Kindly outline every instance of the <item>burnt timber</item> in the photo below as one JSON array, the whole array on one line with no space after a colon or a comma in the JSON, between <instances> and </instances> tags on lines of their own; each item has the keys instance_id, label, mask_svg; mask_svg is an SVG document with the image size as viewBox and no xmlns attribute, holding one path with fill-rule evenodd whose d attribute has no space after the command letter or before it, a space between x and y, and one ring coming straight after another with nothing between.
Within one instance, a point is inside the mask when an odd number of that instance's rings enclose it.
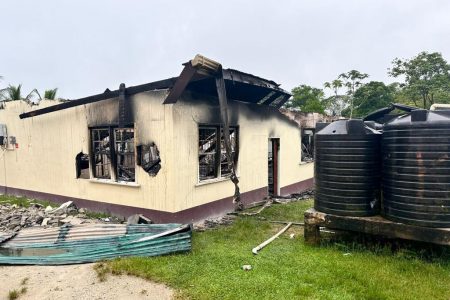
<instances>
[{"instance_id":1,"label":"burnt timber","mask_svg":"<svg viewBox=\"0 0 450 300\"><path fill-rule=\"evenodd\" d=\"M355 232L388 238L401 239L431 243L441 245L450 245L450 228L429 228L416 226L390 221L380 216L366 217L358 217L340 216L319 212L312 208L305 212L305 226L304 230L305 242L311 245L318 245L321 239L320 232L320 227L325 227L331 229Z\"/></svg>"}]
</instances>

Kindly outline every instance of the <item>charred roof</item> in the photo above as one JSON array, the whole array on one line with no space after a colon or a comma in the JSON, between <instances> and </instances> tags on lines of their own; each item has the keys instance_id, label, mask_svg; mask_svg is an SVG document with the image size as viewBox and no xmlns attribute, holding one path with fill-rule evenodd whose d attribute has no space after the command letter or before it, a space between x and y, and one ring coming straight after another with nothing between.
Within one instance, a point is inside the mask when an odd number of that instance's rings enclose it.
<instances>
[{"instance_id":1,"label":"charred roof","mask_svg":"<svg viewBox=\"0 0 450 300\"><path fill-rule=\"evenodd\" d=\"M273 81L269 80L247 73L232 69L221 69L225 83L227 97L233 100L263 105L268 105L276 107L281 107L292 95L278 86L281 86ZM135 86L125 87L125 95L128 96L143 92L156 90L169 89L170 93L165 100L164 104L176 103L181 94L186 90L217 96L217 91L215 81L215 77L213 73L207 72L196 64L195 60L199 57L214 63L216 62L198 55L194 59L184 64L184 68L180 76ZM113 90L106 89L103 93L69 101L48 107L21 114L20 117L22 119L36 116L69 108L96 102L113 98L119 97L121 89Z\"/></svg>"}]
</instances>

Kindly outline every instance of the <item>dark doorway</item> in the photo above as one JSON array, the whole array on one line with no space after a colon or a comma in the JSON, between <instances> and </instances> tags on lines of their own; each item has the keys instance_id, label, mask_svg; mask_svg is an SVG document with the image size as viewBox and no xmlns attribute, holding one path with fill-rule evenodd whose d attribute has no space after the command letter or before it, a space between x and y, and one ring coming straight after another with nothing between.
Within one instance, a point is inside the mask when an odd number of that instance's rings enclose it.
<instances>
[{"instance_id":1,"label":"dark doorway","mask_svg":"<svg viewBox=\"0 0 450 300\"><path fill-rule=\"evenodd\" d=\"M268 145L268 191L269 195L273 195L275 196L279 194L279 180L278 176L279 172L279 145L280 143L278 138L270 138Z\"/></svg>"}]
</instances>

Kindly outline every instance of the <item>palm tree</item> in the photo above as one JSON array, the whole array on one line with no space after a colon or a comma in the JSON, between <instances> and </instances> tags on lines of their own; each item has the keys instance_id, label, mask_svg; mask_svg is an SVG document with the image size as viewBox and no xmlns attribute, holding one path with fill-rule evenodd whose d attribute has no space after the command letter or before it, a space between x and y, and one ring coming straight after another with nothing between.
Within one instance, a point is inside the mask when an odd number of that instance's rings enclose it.
<instances>
[{"instance_id":1,"label":"palm tree","mask_svg":"<svg viewBox=\"0 0 450 300\"><path fill-rule=\"evenodd\" d=\"M45 90L44 95L44 99L54 100L56 99L56 95L58 88L54 88L54 89Z\"/></svg>"},{"instance_id":2,"label":"palm tree","mask_svg":"<svg viewBox=\"0 0 450 300\"><path fill-rule=\"evenodd\" d=\"M22 89L21 91L22 85L20 84L17 86L9 85L5 90L4 88L4 93L3 97L5 98L5 101L22 100L27 101L25 102L31 103L32 99L35 94L39 95L39 94L36 89L34 89L25 97L22 96Z\"/></svg>"}]
</instances>

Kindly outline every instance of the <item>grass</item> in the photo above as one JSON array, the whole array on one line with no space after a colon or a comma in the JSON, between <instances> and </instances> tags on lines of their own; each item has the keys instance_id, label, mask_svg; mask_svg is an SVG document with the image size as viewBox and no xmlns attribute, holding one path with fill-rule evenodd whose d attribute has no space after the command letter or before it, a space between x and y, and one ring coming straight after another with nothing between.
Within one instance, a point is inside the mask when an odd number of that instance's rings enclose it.
<instances>
[{"instance_id":1,"label":"grass","mask_svg":"<svg viewBox=\"0 0 450 300\"><path fill-rule=\"evenodd\" d=\"M19 299L17 298L20 296L20 292L16 290L12 290L10 291L9 291L8 295L8 299L11 300Z\"/></svg>"},{"instance_id":2,"label":"grass","mask_svg":"<svg viewBox=\"0 0 450 300\"><path fill-rule=\"evenodd\" d=\"M19 197L8 195L0 195L0 204L9 204L14 205L14 204L20 207L28 208L31 204L36 203L43 205L45 207L50 206L54 208L58 208L61 204L59 204L44 200L29 199L25 197ZM102 219L106 218L111 217L111 213L100 212L96 212L87 210L85 214L88 218L95 219Z\"/></svg>"},{"instance_id":3,"label":"grass","mask_svg":"<svg viewBox=\"0 0 450 300\"><path fill-rule=\"evenodd\" d=\"M127 274L138 276L166 284L177 290L179 298L188 299L389 299L450 299L450 262L444 251L440 253L425 254L415 249L400 248L393 251L388 247L377 244L366 245L352 242L328 243L320 247L307 246L303 242L301 227L293 227L286 233L265 248L255 257L250 250L284 226L280 224L271 224L266 220L285 220L303 222L303 211L312 206L312 200L280 205L274 205L257 216L238 217L233 225L202 232L193 232L193 248L190 253L150 258L124 258L101 263L100 273ZM246 264L252 265L252 271L244 271L240 268ZM289 239L289 233L296 233L296 239Z\"/></svg>"},{"instance_id":4,"label":"grass","mask_svg":"<svg viewBox=\"0 0 450 300\"><path fill-rule=\"evenodd\" d=\"M60 204L56 204L49 201L39 200L33 199L29 199L25 197L19 197L8 195L0 195L0 204L9 204L14 205L14 204L20 207L28 208L31 204L36 203L43 205L45 207L49 206L49 205L53 207L58 207L59 205Z\"/></svg>"}]
</instances>

